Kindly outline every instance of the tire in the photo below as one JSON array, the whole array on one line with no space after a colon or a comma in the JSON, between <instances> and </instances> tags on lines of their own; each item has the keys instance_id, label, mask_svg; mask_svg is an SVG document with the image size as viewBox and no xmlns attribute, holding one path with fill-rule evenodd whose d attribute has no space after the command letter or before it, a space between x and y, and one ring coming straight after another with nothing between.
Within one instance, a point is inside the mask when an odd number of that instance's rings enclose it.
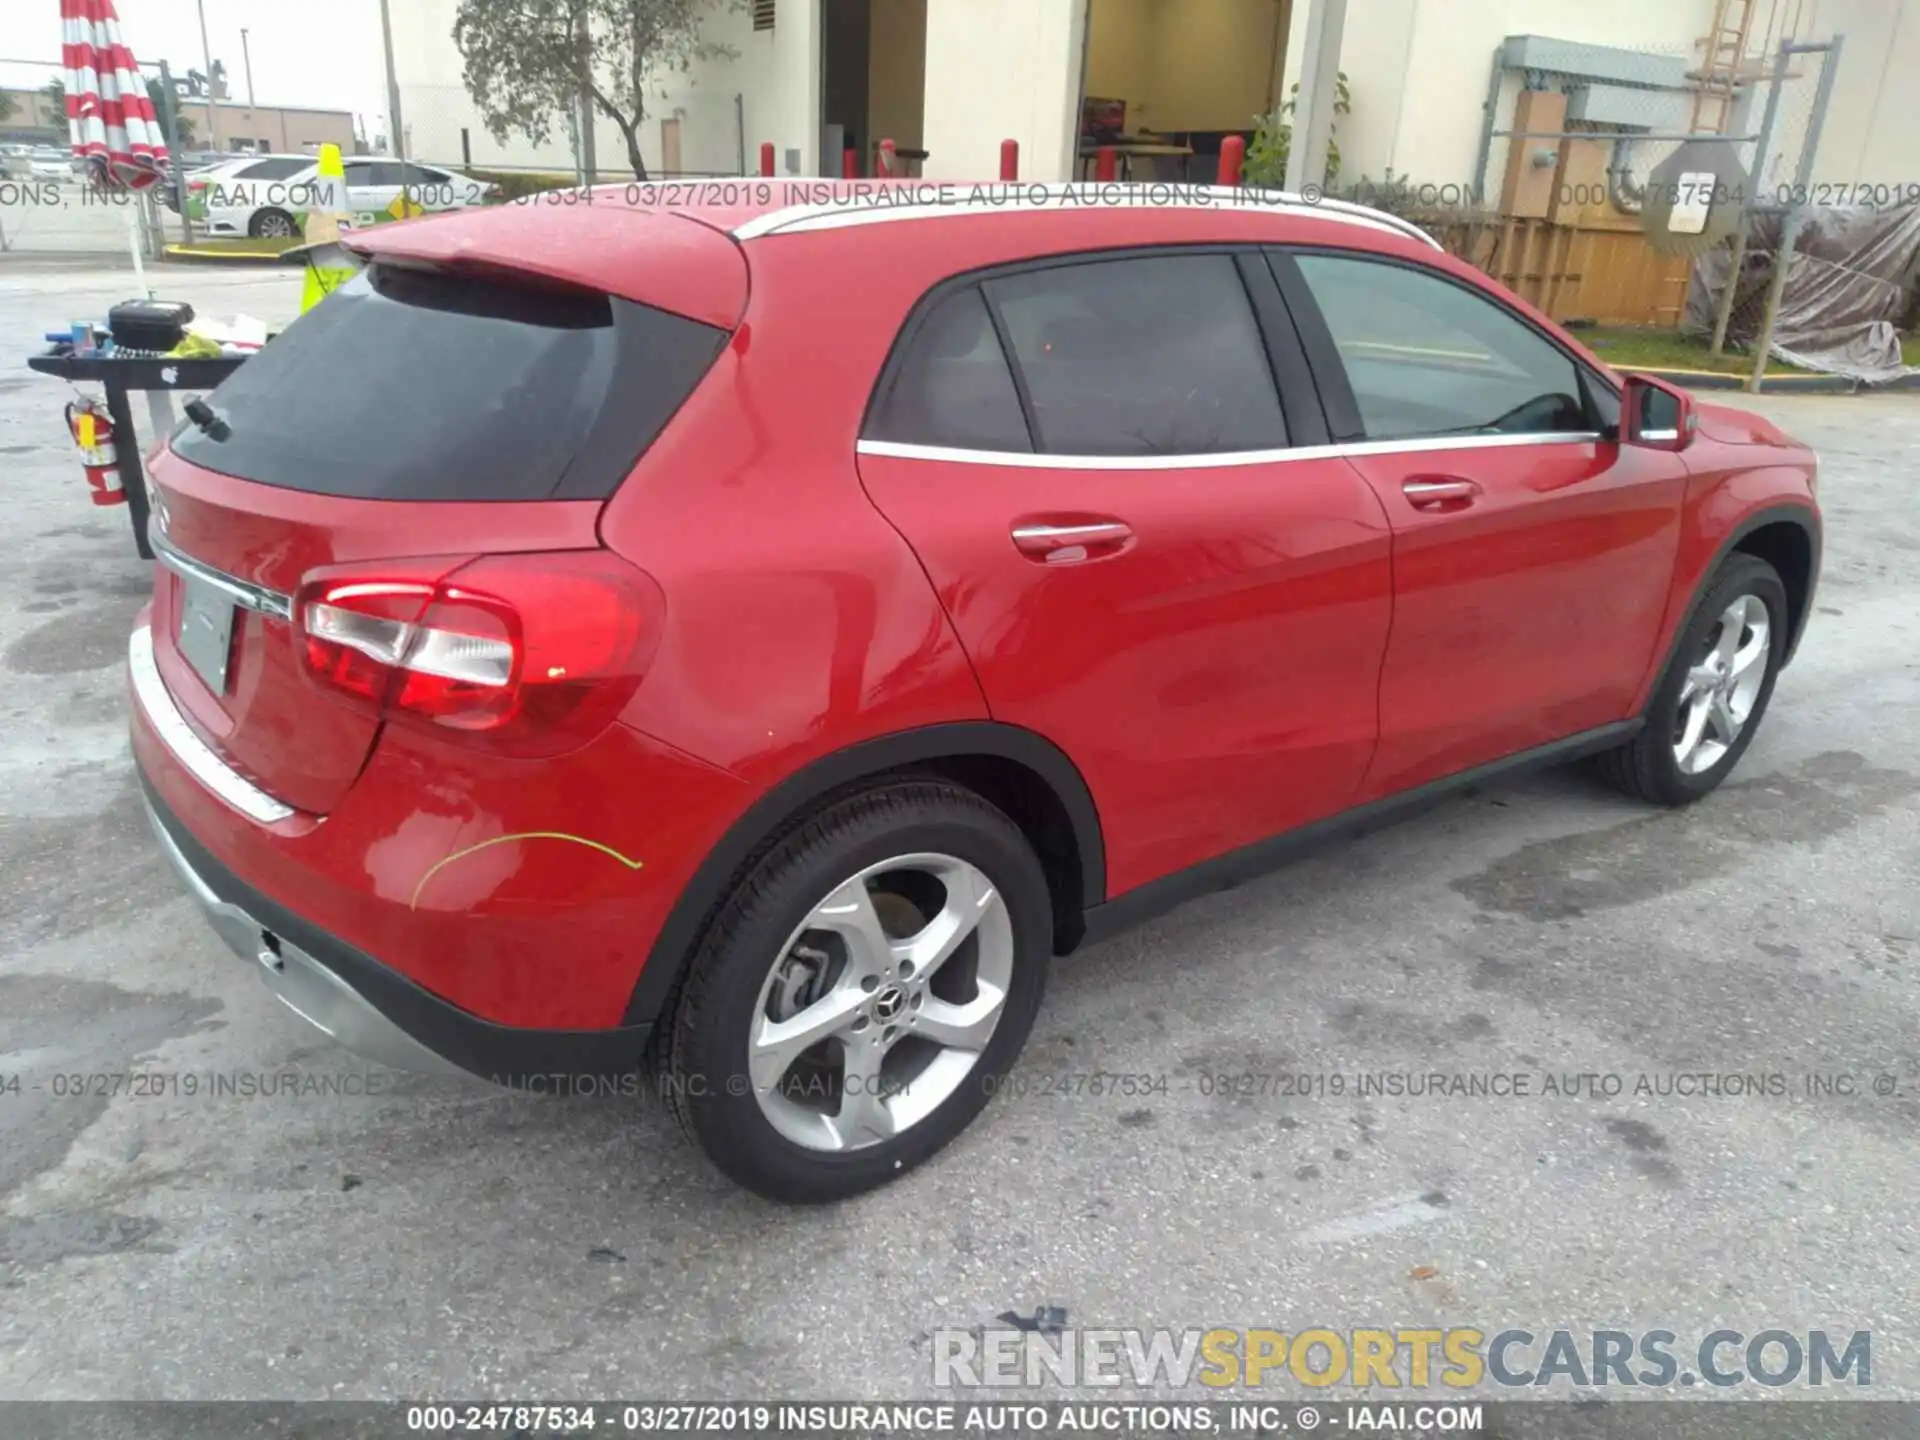
<instances>
[{"instance_id":1,"label":"tire","mask_svg":"<svg viewBox=\"0 0 1920 1440\"><path fill-rule=\"evenodd\" d=\"M856 1195L902 1175L940 1150L974 1120L1025 1043L1042 997L1053 943L1051 901L1043 869L1021 831L1005 814L972 792L935 777L907 777L834 800L774 843L735 885L700 944L653 1052L657 1089L689 1136L730 1179L777 1202L818 1203ZM874 1078L856 1087L856 1069Z\"/></svg>"},{"instance_id":2,"label":"tire","mask_svg":"<svg viewBox=\"0 0 1920 1440\"><path fill-rule=\"evenodd\" d=\"M1644 727L1633 741L1597 757L1598 773L1613 787L1643 800L1669 806L1686 805L1712 792L1736 766L1758 729L1769 702L1789 638L1786 588L1774 568L1756 556L1737 552L1727 557L1703 595L1646 709ZM1731 679L1711 672L1730 657L1723 644L1736 621L1741 625L1733 659L1755 645L1751 664L1765 666L1755 686L1744 667ZM1696 743L1683 760L1689 719L1698 710L1703 720ZM1761 615L1755 606L1763 607L1767 632L1762 645L1751 623ZM1724 704L1707 699L1709 684L1718 684ZM1730 739L1725 732L1729 721L1736 721ZM1746 612L1734 617L1736 605Z\"/></svg>"},{"instance_id":3,"label":"tire","mask_svg":"<svg viewBox=\"0 0 1920 1440\"><path fill-rule=\"evenodd\" d=\"M295 239L299 238L299 229L292 215L283 210L275 208L265 208L255 212L249 221L248 231L251 238L274 238Z\"/></svg>"}]
</instances>

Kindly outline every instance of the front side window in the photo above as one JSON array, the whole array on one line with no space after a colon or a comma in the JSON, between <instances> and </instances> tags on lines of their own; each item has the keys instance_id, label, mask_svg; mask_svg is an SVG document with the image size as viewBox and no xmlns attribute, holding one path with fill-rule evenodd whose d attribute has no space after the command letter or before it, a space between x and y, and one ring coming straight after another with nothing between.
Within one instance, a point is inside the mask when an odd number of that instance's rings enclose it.
<instances>
[{"instance_id":1,"label":"front side window","mask_svg":"<svg viewBox=\"0 0 1920 1440\"><path fill-rule=\"evenodd\" d=\"M1299 254L1296 262L1323 316L1343 363L1368 440L1503 434L1578 433L1593 429L1574 360L1497 304L1450 280L1403 265L1323 254Z\"/></svg>"},{"instance_id":2,"label":"front side window","mask_svg":"<svg viewBox=\"0 0 1920 1440\"><path fill-rule=\"evenodd\" d=\"M1028 398L1036 447L1044 453L1091 456L1170 456L1259 451L1287 444L1280 403L1254 312L1232 255L1174 254L1060 265L993 278L983 286L1005 329Z\"/></svg>"}]
</instances>

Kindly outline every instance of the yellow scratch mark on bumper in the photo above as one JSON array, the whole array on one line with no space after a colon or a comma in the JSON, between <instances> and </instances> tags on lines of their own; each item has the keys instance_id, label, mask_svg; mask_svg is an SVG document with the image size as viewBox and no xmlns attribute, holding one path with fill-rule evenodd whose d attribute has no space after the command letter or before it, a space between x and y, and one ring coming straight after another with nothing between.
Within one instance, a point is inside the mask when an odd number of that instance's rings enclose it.
<instances>
[{"instance_id":1,"label":"yellow scratch mark on bumper","mask_svg":"<svg viewBox=\"0 0 1920 1440\"><path fill-rule=\"evenodd\" d=\"M643 862L629 857L606 845L580 836L564 832L518 832L492 838L451 853L429 868L415 886L409 904L409 909L417 909L418 898L432 877L452 863L491 847L511 842L541 839L563 841L583 846L609 856L631 870L643 869Z\"/></svg>"}]
</instances>

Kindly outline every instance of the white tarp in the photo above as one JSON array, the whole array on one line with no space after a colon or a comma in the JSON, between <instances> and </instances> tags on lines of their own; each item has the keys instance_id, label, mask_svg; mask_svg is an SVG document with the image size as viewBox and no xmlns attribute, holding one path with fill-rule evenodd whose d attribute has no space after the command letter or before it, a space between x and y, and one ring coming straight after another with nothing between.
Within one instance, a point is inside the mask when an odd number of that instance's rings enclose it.
<instances>
[{"instance_id":1,"label":"white tarp","mask_svg":"<svg viewBox=\"0 0 1920 1440\"><path fill-rule=\"evenodd\" d=\"M1868 383L1883 383L1916 371L1903 363L1895 326L1911 304L1920 249L1920 203L1893 208L1811 207L1804 210L1770 346L1772 355L1783 362ZM1754 215L1728 333L1729 342L1751 346L1757 335L1785 216L1781 212ZM1722 246L1693 261L1684 326L1695 333L1711 331L1731 252Z\"/></svg>"}]
</instances>

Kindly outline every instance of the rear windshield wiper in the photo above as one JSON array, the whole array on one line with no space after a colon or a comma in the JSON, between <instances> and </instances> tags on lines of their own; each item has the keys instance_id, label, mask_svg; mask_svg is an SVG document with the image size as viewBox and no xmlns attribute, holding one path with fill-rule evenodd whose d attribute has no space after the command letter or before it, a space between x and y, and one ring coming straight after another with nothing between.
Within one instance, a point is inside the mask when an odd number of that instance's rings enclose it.
<instances>
[{"instance_id":1,"label":"rear windshield wiper","mask_svg":"<svg viewBox=\"0 0 1920 1440\"><path fill-rule=\"evenodd\" d=\"M231 431L225 419L202 399L196 398L185 403L184 411L188 419L202 432L218 443L230 439Z\"/></svg>"}]
</instances>

